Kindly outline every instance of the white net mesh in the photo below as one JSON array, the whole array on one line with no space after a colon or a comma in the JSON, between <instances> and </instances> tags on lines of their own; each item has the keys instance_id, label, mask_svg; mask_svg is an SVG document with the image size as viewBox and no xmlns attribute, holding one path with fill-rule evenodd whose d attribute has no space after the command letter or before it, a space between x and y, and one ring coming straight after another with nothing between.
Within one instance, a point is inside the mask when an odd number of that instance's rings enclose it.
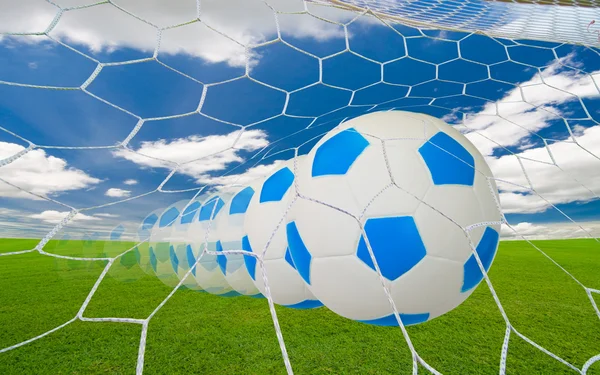
<instances>
[{"instance_id":1,"label":"white net mesh","mask_svg":"<svg viewBox=\"0 0 600 375\"><path fill-rule=\"evenodd\" d=\"M0 198L7 203L0 226L10 237L44 237L32 248L3 250L0 260L36 253L53 258L68 282L78 275L78 262L84 265L87 282L93 281L76 313L52 329L18 327L2 339L2 355L50 335L78 321L130 323L141 326L136 372L153 369L144 366L149 324L186 281L203 257L218 253L206 250L179 279L172 278L168 295L155 294L151 311L141 318L86 317L87 308L109 276L122 282L141 245L130 241L106 246L104 240L133 240L136 229L126 224L117 231L111 217L126 212L139 223L149 211L159 212L175 200L185 200L187 207L213 189L245 184L270 172L278 161L306 153L323 134L344 121L369 112L398 109L426 113L446 120L467 135L487 159L500 191L503 231L505 237L526 240L530 248L550 260L556 280L574 282L587 305L581 309L594 320L580 323L573 337L579 337L588 351L577 352L582 347L551 349L557 340L531 338L517 329L513 321L526 322L536 317L520 313L518 287L513 288L509 311L503 305L504 294L498 293L476 254L503 327L501 346L496 347L495 372L509 373L511 351L515 336L561 365L547 370L515 365L520 371L570 371L587 374L600 359L597 320L600 314L596 300L600 287L596 271L580 278L581 267L548 244L529 241L537 237L589 237L587 246L596 250L600 226L596 223L600 137L597 76L600 69L595 1L551 5L473 1L331 1L202 1L164 5L127 1L72 1L5 3L1 39L7 61L19 61L27 70L10 65L0 76L5 112L1 112ZM99 159L120 161L97 167L132 173L123 186L106 189L104 201L71 196L67 193L88 188L87 196L99 197L93 187L114 177L95 177L83 170ZM446 363L413 343L413 331L404 327L393 307L409 350L411 372L445 373ZM268 291L268 275L263 272L270 312L287 373L294 373L276 310ZM151 174L160 175L158 187L134 194L133 186ZM55 115L68 110L74 116L38 118L33 114L51 110ZM19 211L17 201L35 203L37 212ZM535 224L535 214L551 212L548 225ZM126 161L142 172L138 176L118 164ZM88 159L87 167L65 165L75 159ZM597 267L599 258L593 253L584 263ZM564 314L572 314L575 321L583 314L565 306ZM462 227L467 234L485 222ZM227 253L258 257L248 252L231 250ZM547 285L538 295L554 293ZM451 366L449 371L464 372L464 368ZM520 347L522 357L532 354ZM388 368L373 373L395 372ZM203 234L208 242L210 228Z\"/></svg>"}]
</instances>

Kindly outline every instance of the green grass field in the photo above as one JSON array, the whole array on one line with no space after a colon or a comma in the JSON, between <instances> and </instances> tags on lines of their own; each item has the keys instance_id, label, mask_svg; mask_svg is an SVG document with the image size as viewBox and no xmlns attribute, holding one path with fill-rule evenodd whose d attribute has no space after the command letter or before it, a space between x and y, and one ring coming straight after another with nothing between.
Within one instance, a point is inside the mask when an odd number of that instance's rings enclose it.
<instances>
[{"instance_id":1,"label":"green grass field","mask_svg":"<svg viewBox=\"0 0 600 375\"><path fill-rule=\"evenodd\" d=\"M286 374L266 300L243 297L226 298L180 289L152 320L149 326L144 374ZM586 360L600 352L600 321L582 287L526 242L502 242L489 276L511 322L521 333L580 368ZM309 311L299 311L278 307L277 311L295 374L411 374L410 352L398 328L376 327L344 319L323 308ZM0 257L0 348L13 345L60 325L74 317L103 268L106 262L75 262L30 253ZM141 329L137 324L77 321L37 341L0 355L0 374L134 374ZM505 325L486 285L482 283L470 298L455 310L430 322L407 328L416 349L427 362L444 374L498 374ZM136 266L129 268L117 263L114 270L103 281L85 313L85 317L113 317L146 318L171 290ZM559 241L537 241L537 245L588 287L600 290L600 244L592 240L563 240ZM507 374L573 374L577 373L531 346L513 333L508 348ZM66 255L81 255L102 250L102 242L91 250L80 242L65 243L50 242L45 250ZM33 248L37 240L0 240L0 253ZM589 369L588 374L600 374L600 361ZM600 305L600 295L595 295L596 301Z\"/></svg>"}]
</instances>

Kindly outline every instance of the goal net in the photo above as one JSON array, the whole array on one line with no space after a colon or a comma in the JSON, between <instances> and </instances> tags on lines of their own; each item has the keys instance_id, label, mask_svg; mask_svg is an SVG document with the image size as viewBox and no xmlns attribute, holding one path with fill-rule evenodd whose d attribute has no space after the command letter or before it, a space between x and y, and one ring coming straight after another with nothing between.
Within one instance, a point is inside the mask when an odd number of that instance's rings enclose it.
<instances>
[{"instance_id":1,"label":"goal net","mask_svg":"<svg viewBox=\"0 0 600 375\"><path fill-rule=\"evenodd\" d=\"M123 354L135 356L136 373L173 372L294 373L600 373L599 245L600 135L600 49L600 13L594 1L354 0L204 0L175 2L123 0L30 0L0 4L0 239L1 304L0 369L5 373L72 371L79 357L71 352L94 334L85 324L137 327L132 342L118 327L97 339L104 347L88 366L112 371L110 345L123 346ZM231 289L208 290L197 283L199 267L242 267L250 261L263 265L269 244L262 253L249 251L242 242L210 247L220 205L233 206L233 193L264 179L287 161L293 167L331 130L364 114L396 110L425 114L441 119L465 135L486 159L499 195L500 222L459 225L467 237L483 225L502 225L500 250L489 273L473 247L473 256L484 279L473 295L455 310L428 322L408 327L389 297L398 327L376 327L338 317L325 308L293 310L273 301L269 273L256 274L258 290L241 297ZM200 221L203 214L208 219L193 232L193 240L204 244L198 254L189 249L190 233L178 233L176 223ZM263 336L258 319L268 320L271 335ZM264 228L273 236L285 222L285 213L274 228ZM164 369L159 361L182 362ZM182 317L196 310L204 312L199 316ZM152 342L154 328L163 338ZM299 191L290 201L306 199ZM57 335L66 330L77 339ZM116 372L133 371L115 365Z\"/></svg>"}]
</instances>

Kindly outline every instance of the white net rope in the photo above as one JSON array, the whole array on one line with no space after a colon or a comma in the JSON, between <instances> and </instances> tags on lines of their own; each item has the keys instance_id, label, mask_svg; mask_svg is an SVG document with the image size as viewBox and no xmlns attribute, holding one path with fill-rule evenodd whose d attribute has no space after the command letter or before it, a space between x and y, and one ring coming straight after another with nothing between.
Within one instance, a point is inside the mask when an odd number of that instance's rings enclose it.
<instances>
[{"instance_id":1,"label":"white net rope","mask_svg":"<svg viewBox=\"0 0 600 375\"><path fill-rule=\"evenodd\" d=\"M509 0L503 1L429 1L359 0L337 1L332 2L341 7L360 10L369 9L383 18L396 19L410 24L433 25L444 28L474 32L483 32L491 36L503 38L533 39L593 45L598 43L598 36L590 33L587 26L598 17L597 3L593 1L548 1L544 0L522 1ZM550 4L555 6L544 6Z\"/></svg>"},{"instance_id":2,"label":"white net rope","mask_svg":"<svg viewBox=\"0 0 600 375\"><path fill-rule=\"evenodd\" d=\"M581 129L573 129L573 121L587 121L599 125L587 109L586 98L600 95L595 76L583 70L568 57L557 54L564 41L590 45L597 43L597 36L587 28L597 13L595 1L580 3L569 19L563 19L563 3L549 7L536 6L537 13L518 4L466 1L392 1L302 2L301 10L283 11L264 3L271 10L277 26L277 36L266 42L241 44L236 38L211 26L203 17L202 1L198 0L196 14L190 14L188 21L166 26L158 26L129 10L118 2L109 0L80 6L62 7L48 0L55 9L55 16L45 29L32 32L3 32L2 37L44 36L96 64L96 70L78 86L68 87L32 84L3 80L0 84L43 90L67 90L80 91L135 119L138 123L119 144L102 146L63 146L39 145L0 125L0 130L25 142L28 146L0 161L0 167L7 167L34 150L68 149L72 150L119 149L151 158L130 147L130 143L146 124L198 114L239 128L237 139L229 148L234 148L246 130L273 117L246 126L218 119L202 111L212 88L232 82L239 78L210 83L205 83L163 62L159 57L163 32L193 24L203 24L223 37L243 47L246 52L245 74L240 77L285 94L285 104L278 116L310 119L310 129L333 122L337 124L349 118L342 109L358 109L363 113L379 110L437 108L451 111L458 128L479 137L510 154L521 167L522 178L496 180L497 184L507 190L535 196L573 224L581 236L596 239L584 226L578 224L559 208L557 201L535 188L539 182L531 178L528 166L535 165L550 169L588 193L587 201L598 199L598 193L587 186L587 181L554 158L553 146L558 140L539 136L532 125L504 115L503 106L516 102L527 103L532 110L547 111L549 115L561 118L564 126L560 141L596 160L600 159L591 147L580 142ZM394 100L383 100L374 104L354 104L354 98L362 91L378 84L407 87L407 98L415 86L385 81L385 62L375 60L352 50L348 29L351 24L361 17L382 25L399 34L399 21L417 28L421 37L455 44L461 58L461 43L473 34L480 33L493 40L495 36L508 39L525 38L559 42L551 46L529 46L553 54L556 65L570 69L570 75L586 88L562 85L548 76L548 69L522 63L528 68L537 71L537 78L524 84L516 84L516 93L509 101L497 102L467 92L467 83L439 78L442 63L435 63L435 80L462 86L461 97L476 99L489 103L489 116L540 139L547 154L544 160L529 158L502 143L495 134L473 121L466 106L448 107L442 101L458 95L432 97L413 95L415 102L399 103ZM161 117L142 117L92 92L87 89L107 67L144 63L153 61L187 79L202 84L202 92L196 111ZM66 14L102 6L109 6L156 29L155 49L151 57L121 62L103 62L51 34ZM141 325L142 329L139 345L136 374L143 372L149 322L177 291L184 281L184 277L165 299L144 319L103 317L89 318L85 316L86 309L103 280L115 262L133 250L135 246L116 256L97 258L67 256L48 252L43 247L66 227L77 215L139 199L156 193L178 193L184 190L168 190L164 188L168 181L187 164L202 162L202 158L184 163L160 160L173 166L170 173L154 191L101 205L78 208L23 188L3 177L0 170L0 181L22 192L61 206L71 211L32 249L0 253L0 257L36 252L51 257L80 261L104 261L106 265L75 316L53 329L19 343L0 349L0 353L7 352L40 339L77 321L114 322ZM279 43L319 61L319 81L295 90L286 90L261 81L252 75L252 50ZM288 43L280 28L279 19L285 16L306 16L337 25L344 30L346 50L326 57L318 56ZM343 52L350 52L356 57L378 65L381 69L380 80L359 89L340 87L324 81L323 63ZM287 114L290 96L315 85L321 85L348 92L350 100L342 107L318 116ZM580 367L570 363L523 335L512 324L472 243L471 248L506 326L499 364L499 374L505 374L511 334L516 335L540 351L578 373L585 374L594 363L600 361L600 354L591 357ZM555 113L551 107L533 98L532 93L541 86L550 87L579 103L586 116L567 119ZM502 224L550 260L559 269L580 285L600 320L600 311L592 295L600 294L600 290L588 287L535 244L520 234L518 229L510 225L503 215ZM412 355L412 373L417 374L421 365L434 374L440 373L420 356L411 341L388 290L384 287L403 335ZM268 276L262 267L266 295L287 373L292 375L293 371L268 285ZM344 22L327 19L322 11L332 7L340 7L352 12L354 17ZM431 36L427 33L435 27L466 32L458 41L442 33ZM244 165L256 165L269 156L292 150L296 155L303 144L249 160ZM255 257L261 265L269 244L260 255L241 250L223 251ZM468 235L475 228L496 223L477 223L464 227L447 217ZM490 76L490 69L494 64L470 61L486 69L488 81L507 83ZM513 39L510 44L501 44L511 62L511 49L524 45ZM205 250L185 275L190 275L204 255L218 253ZM368 242L367 246L382 283L384 279ZM207 186L187 190L196 193L190 202L206 191ZM290 206L298 199L312 199L301 194L302 186L297 186L300 193L292 199ZM599 51L583 44L580 48L597 56ZM527 18L520 18L521 12L527 12ZM204 236L207 243L211 228ZM325 202L318 202L339 210Z\"/></svg>"}]
</instances>

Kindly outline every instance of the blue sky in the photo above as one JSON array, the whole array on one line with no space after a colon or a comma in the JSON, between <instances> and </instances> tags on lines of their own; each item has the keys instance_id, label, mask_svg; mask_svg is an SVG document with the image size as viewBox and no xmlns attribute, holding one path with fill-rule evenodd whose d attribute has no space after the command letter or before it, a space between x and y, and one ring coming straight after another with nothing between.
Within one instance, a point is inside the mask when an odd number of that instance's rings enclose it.
<instances>
[{"instance_id":1,"label":"blue sky","mask_svg":"<svg viewBox=\"0 0 600 375\"><path fill-rule=\"evenodd\" d=\"M0 93L0 159L19 153L30 142L42 146L0 169L0 178L22 188L76 208L93 207L154 191L168 175L175 162L186 163L164 184L164 190L186 192L153 194L108 207L86 211L72 224L92 231L116 226L119 222L138 223L149 212L193 196L200 186L225 184L233 179L219 177L229 171L246 183L277 163L294 155L290 150L309 141L299 152L306 153L319 136L342 121L375 110L401 109L431 114L459 127L486 157L498 182L507 220L531 233L548 236L563 233L568 221L554 206L598 235L600 207L596 195L600 187L598 176L600 147L600 96L593 80L600 67L600 53L595 49L553 43L493 39L485 36L435 30L421 30L365 17L352 21L356 14L327 8L311 8L312 13L341 24L326 22L308 14L278 14L281 37L278 41L274 12L259 2L247 1L232 11L209 1L198 22L163 31L156 59L127 64L121 62L152 58L156 44L156 29L107 4L66 12L49 36L5 36L0 39L0 81L63 89L46 89L0 84ZM50 228L70 210L66 207L40 199L0 182L0 236L37 236ZM150 2L144 8L132 1L124 8L158 26L176 25L195 18L195 3L183 2L167 9ZM21 17L32 22L17 22L18 14L5 22L2 31L44 31L56 10L51 7L29 8L23 4ZM116 145L127 137L142 118L145 122L126 148L83 148ZM277 11L295 10L298 2L291 0L273 1ZM84 91L78 89L96 69L99 61L106 64ZM543 196L541 200L528 189L530 183ZM582 148L573 143L571 134L578 140Z\"/></svg>"}]
</instances>

